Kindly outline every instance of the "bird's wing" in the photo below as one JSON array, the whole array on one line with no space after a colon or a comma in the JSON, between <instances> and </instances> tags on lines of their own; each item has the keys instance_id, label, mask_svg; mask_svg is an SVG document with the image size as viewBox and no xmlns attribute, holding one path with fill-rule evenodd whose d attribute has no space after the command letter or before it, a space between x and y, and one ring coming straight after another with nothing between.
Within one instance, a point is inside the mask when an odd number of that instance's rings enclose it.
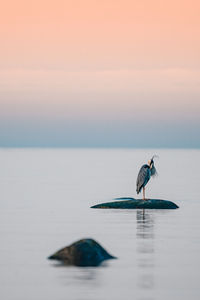
<instances>
[{"instance_id":1,"label":"bird's wing","mask_svg":"<svg viewBox=\"0 0 200 300\"><path fill-rule=\"evenodd\" d=\"M151 175L149 166L147 165L143 165L140 170L138 174L136 185L136 190L138 194L141 190L143 186L144 187L147 183L149 180Z\"/></svg>"}]
</instances>

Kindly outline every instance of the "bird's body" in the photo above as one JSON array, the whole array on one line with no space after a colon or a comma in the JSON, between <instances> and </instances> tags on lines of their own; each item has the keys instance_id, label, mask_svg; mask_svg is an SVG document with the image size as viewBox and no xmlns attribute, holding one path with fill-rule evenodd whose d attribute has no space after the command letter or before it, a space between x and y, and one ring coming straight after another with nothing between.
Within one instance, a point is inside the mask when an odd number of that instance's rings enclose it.
<instances>
[{"instance_id":1,"label":"bird's body","mask_svg":"<svg viewBox=\"0 0 200 300\"><path fill-rule=\"evenodd\" d=\"M143 165L140 170L138 174L136 185L136 191L138 195L141 191L143 188L143 200L145 200L145 187L149 180L150 180L151 176L153 176L157 174L154 164L153 158L147 162L149 163L144 165Z\"/></svg>"},{"instance_id":2,"label":"bird's body","mask_svg":"<svg viewBox=\"0 0 200 300\"><path fill-rule=\"evenodd\" d=\"M146 164L142 166L138 174L137 180L136 187L137 194L139 194L142 188L144 188L148 182L151 176L150 167Z\"/></svg>"}]
</instances>

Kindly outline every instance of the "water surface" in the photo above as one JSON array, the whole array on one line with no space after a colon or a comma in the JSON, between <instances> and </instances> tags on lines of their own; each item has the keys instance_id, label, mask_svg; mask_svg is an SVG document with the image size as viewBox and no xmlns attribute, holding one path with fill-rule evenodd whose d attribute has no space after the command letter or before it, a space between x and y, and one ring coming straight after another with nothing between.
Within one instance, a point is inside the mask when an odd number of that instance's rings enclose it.
<instances>
[{"instance_id":1,"label":"water surface","mask_svg":"<svg viewBox=\"0 0 200 300\"><path fill-rule=\"evenodd\" d=\"M0 255L0 299L5 300L65 300L125 300L136 299L141 300L200 299L199 271L200 263L200 193L199 189L200 171L200 150L156 150L108 149L0 149L0 229L1 240ZM91 205L111 200L116 197L136 197L135 185L138 169L154 154L158 154L160 158L154 162L160 176L149 182L146 191L148 197L171 200L177 203L181 208L175 210L104 210L90 209ZM63 267L45 258L62 247L84 237L94 238L119 259L105 262L98 268Z\"/></svg>"}]
</instances>

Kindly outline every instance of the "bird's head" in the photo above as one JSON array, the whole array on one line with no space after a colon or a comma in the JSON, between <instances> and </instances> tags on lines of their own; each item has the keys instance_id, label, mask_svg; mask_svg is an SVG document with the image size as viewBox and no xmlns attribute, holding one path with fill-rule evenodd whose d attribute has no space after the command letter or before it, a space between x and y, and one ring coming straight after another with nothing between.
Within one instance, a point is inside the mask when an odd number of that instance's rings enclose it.
<instances>
[{"instance_id":1,"label":"bird's head","mask_svg":"<svg viewBox=\"0 0 200 300\"><path fill-rule=\"evenodd\" d=\"M151 176L155 176L157 173L156 169L154 165L154 158L157 158L159 156L155 155L148 161L148 164L150 168L151 172Z\"/></svg>"},{"instance_id":2,"label":"bird's head","mask_svg":"<svg viewBox=\"0 0 200 300\"><path fill-rule=\"evenodd\" d=\"M153 162L153 160L151 158L149 161L148 159L148 164L151 169L151 166Z\"/></svg>"}]
</instances>

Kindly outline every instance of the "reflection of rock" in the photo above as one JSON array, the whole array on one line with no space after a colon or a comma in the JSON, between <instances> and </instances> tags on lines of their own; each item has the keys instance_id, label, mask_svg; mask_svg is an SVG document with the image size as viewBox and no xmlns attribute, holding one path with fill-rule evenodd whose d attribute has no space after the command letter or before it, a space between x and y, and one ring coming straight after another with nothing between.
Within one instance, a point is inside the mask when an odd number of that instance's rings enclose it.
<instances>
[{"instance_id":1,"label":"reflection of rock","mask_svg":"<svg viewBox=\"0 0 200 300\"><path fill-rule=\"evenodd\" d=\"M47 258L52 259L53 259L61 261L65 264L67 265L86 266L97 266L103 261L109 259L116 258L112 256L102 247L102 246L92 239L83 239L74 243L69 246L62 249L58 251L49 257Z\"/></svg>"},{"instance_id":2,"label":"reflection of rock","mask_svg":"<svg viewBox=\"0 0 200 300\"><path fill-rule=\"evenodd\" d=\"M124 198L119 198L119 199L123 201L118 201L103 203L96 205L95 205L90 208L94 208L117 209L175 209L179 207L174 203L170 201L157 199L149 199L145 200L139 199L129 198L125 198L125 200L122 200Z\"/></svg>"},{"instance_id":3,"label":"reflection of rock","mask_svg":"<svg viewBox=\"0 0 200 300\"><path fill-rule=\"evenodd\" d=\"M137 215L136 213L137 221L137 241L138 263L139 268L138 275L138 283L139 287L143 290L151 290L155 284L154 279L154 274L153 270L155 266L154 254L155 250L154 245L154 211L148 212L147 212L143 209L141 210L137 210Z\"/></svg>"}]
</instances>

